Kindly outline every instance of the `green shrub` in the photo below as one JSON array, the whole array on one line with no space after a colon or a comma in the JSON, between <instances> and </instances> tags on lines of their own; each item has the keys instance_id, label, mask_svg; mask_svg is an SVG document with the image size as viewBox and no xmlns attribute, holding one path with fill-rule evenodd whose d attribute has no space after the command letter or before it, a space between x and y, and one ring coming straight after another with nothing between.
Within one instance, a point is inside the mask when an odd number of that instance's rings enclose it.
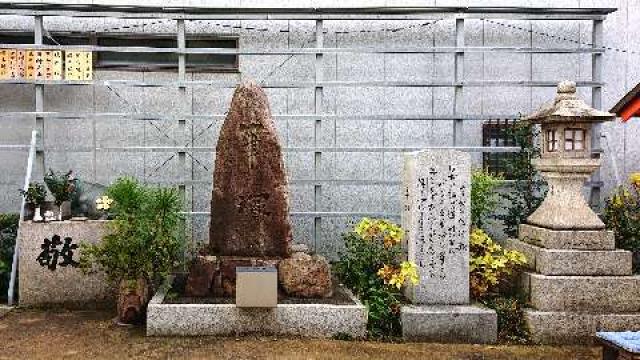
<instances>
[{"instance_id":1,"label":"green shrub","mask_svg":"<svg viewBox=\"0 0 640 360\"><path fill-rule=\"evenodd\" d=\"M46 191L45 186L37 182L33 182L29 184L27 191L25 191L22 189L19 190L20 194L25 198L25 202L26 204L35 208L42 205L45 201L46 195Z\"/></svg>"},{"instance_id":2,"label":"green shrub","mask_svg":"<svg viewBox=\"0 0 640 360\"><path fill-rule=\"evenodd\" d=\"M183 246L183 220L181 214L182 204L179 192L172 188L159 188L143 185L134 179L126 177L119 179L106 190L106 195L114 200L110 210L115 219L107 223L107 233L99 244L82 244L81 266L87 272L98 269L104 271L112 282L144 278L153 284L159 284L180 262Z\"/></svg>"},{"instance_id":3,"label":"green shrub","mask_svg":"<svg viewBox=\"0 0 640 360\"><path fill-rule=\"evenodd\" d=\"M367 307L368 311L368 328L369 336L373 338L386 338L399 335L401 331L399 316L402 286L409 282L416 284L418 280L416 264L401 260L402 256L401 242L404 232L397 224L384 220L373 220L365 218L352 231L343 235L346 250L340 253L340 258L334 267L335 272L342 282L356 294Z\"/></svg>"},{"instance_id":4,"label":"green shrub","mask_svg":"<svg viewBox=\"0 0 640 360\"><path fill-rule=\"evenodd\" d=\"M605 202L605 206L603 214L603 219L609 229L614 231L616 242L616 247L628 250L634 252L634 272L640 272L640 265L638 261L638 255L640 255L640 173L636 173L630 176L629 186L619 186Z\"/></svg>"},{"instance_id":5,"label":"green shrub","mask_svg":"<svg viewBox=\"0 0 640 360\"><path fill-rule=\"evenodd\" d=\"M496 311L498 320L498 340L503 343L518 344L527 344L530 340L530 333L524 317L524 310L526 302L525 297L520 294L514 294L505 296L488 296L481 300L484 305Z\"/></svg>"},{"instance_id":6,"label":"green shrub","mask_svg":"<svg viewBox=\"0 0 640 360\"><path fill-rule=\"evenodd\" d=\"M6 298L9 282L14 250L16 240L19 221L19 214L0 214L0 298Z\"/></svg>"},{"instance_id":7,"label":"green shrub","mask_svg":"<svg viewBox=\"0 0 640 360\"><path fill-rule=\"evenodd\" d=\"M471 222L473 227L484 228L488 219L492 217L495 210L498 204L498 197L495 191L500 182L501 178L497 176L492 175L486 171L482 170L477 170L472 172L471 181L471 207Z\"/></svg>"},{"instance_id":8,"label":"green shrub","mask_svg":"<svg viewBox=\"0 0 640 360\"><path fill-rule=\"evenodd\" d=\"M505 205L505 212L495 217L504 223L506 233L512 237L517 237L519 225L537 209L546 195L546 183L539 173L533 166L531 160L535 159L540 157L540 148L536 142L539 132L535 126L526 121L518 121L515 126L507 131L507 136L520 146L520 150L504 158L503 163L505 171L504 177L509 180L513 180L513 185L510 190L499 194Z\"/></svg>"}]
</instances>

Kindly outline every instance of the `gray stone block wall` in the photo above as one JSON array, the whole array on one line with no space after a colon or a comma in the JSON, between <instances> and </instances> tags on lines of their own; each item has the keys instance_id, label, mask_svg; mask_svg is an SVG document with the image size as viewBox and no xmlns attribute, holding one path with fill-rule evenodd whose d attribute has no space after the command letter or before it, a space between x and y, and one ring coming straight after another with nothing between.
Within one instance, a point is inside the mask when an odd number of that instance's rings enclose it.
<instances>
[{"instance_id":1,"label":"gray stone block wall","mask_svg":"<svg viewBox=\"0 0 640 360\"><path fill-rule=\"evenodd\" d=\"M176 156L156 171L173 153L112 152L93 148L128 146L173 146L190 142L191 132L202 135L194 140L194 145L214 148L221 121L217 121L207 130L210 119L188 119L183 133L175 121L159 120L152 123L135 120L98 117L92 119L46 119L44 140L46 167L75 168L86 181L107 184L123 174L163 183L181 181L192 172L195 183L189 193L189 204L194 211L208 211L214 153L195 152L183 169ZM114 87L126 102L104 86L84 86L72 87L47 86L45 90L45 110L83 112L142 112L172 115L191 114L204 115L225 113L233 90L195 86L182 93L178 89ZM447 120L376 121L347 119L323 122L317 141L322 146L354 147L367 146L449 146L452 140L452 122ZM449 81L453 79L453 54L389 54L377 56L358 54L324 55L324 80ZM354 115L379 113L400 114L404 113L451 114L453 109L453 88L387 88L364 87L360 88L325 88L322 112L330 114ZM526 6L612 6L620 8L605 20L605 42L607 46L634 50L640 41L632 35L640 31L640 24L631 20L640 16L640 9L630 0L581 2L577 0L558 1L408 1L392 0L360 1L266 1L228 0L219 4L229 6L409 6L413 5ZM468 53L465 57L465 79L470 80L590 80L591 55ZM326 21L325 47L364 47L451 46L455 44L452 20L445 20L429 26L394 32L340 34L335 31L404 26L423 22L360 22ZM238 34L243 49L313 47L313 21L187 21L187 31L194 33ZM357 179L399 181L402 157L396 153L324 153L321 176L326 179L346 180ZM400 214L400 185L328 185L324 186L320 211L368 211ZM553 97L554 89L489 87L464 89L464 113L527 113ZM604 127L607 138L602 175L605 184L604 195L617 184L616 169L621 179L640 167L640 148L634 140L640 131L637 119L626 124L612 123ZM573 43L470 19L466 24L466 43L471 46L576 47ZM603 105L607 110L640 79L640 71L633 66L640 58L639 54L608 51L604 58L603 76L607 84L603 92ZM322 224L323 237L313 244L310 217L293 217L295 239L331 256L339 247L339 235L356 217L327 217ZM0 151L2 177L0 211L17 211L20 199L15 190L21 186L27 156L14 152ZM188 79L234 81L244 78L261 79L288 56L243 56L240 60L240 74L188 74ZM310 114L314 107L313 89L268 89L273 114ZM500 21L506 23L589 43L591 30L590 23ZM314 120L290 120L276 119L278 132L284 147L312 147ZM49 30L82 31L145 23L140 20L86 19L70 21L67 17L48 18L45 25ZM33 111L34 90L31 85L0 85L0 111ZM313 55L294 56L270 77L271 81L313 81ZM0 118L0 144L27 143L34 119L28 116ZM284 157L291 180L313 179L313 152L290 152ZM175 73L96 71L97 79L171 80L177 78ZM292 212L313 211L313 187L305 184L291 184ZM463 128L464 146L481 145L481 121L468 121ZM2 17L2 30L32 29L32 20L28 17ZM168 21L160 24L139 26L126 31L147 32L172 32L176 22ZM206 219L199 217L193 222L195 239L206 240ZM270 32L230 29L215 23L271 28ZM209 3L199 0L179 0L185 6L201 6ZM142 0L134 4L163 5L157 0ZM476 166L481 165L481 156L475 153L472 157ZM589 89L580 94L589 101ZM93 0L97 5L109 0Z\"/></svg>"}]
</instances>

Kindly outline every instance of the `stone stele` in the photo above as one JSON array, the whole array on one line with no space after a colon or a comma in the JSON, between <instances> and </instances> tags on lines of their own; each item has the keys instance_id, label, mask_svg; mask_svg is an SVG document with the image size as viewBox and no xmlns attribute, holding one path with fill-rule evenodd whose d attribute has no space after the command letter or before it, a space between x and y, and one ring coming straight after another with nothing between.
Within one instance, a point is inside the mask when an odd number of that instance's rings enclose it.
<instances>
[{"instance_id":1,"label":"stone stele","mask_svg":"<svg viewBox=\"0 0 640 360\"><path fill-rule=\"evenodd\" d=\"M406 231L406 237L408 252L408 259L416 263L419 269L420 283L407 289L407 295L413 304L467 304L469 300L469 250L470 200L470 154L452 150L427 150L405 155L403 227Z\"/></svg>"},{"instance_id":2,"label":"stone stele","mask_svg":"<svg viewBox=\"0 0 640 360\"><path fill-rule=\"evenodd\" d=\"M217 145L211 206L210 239L211 254L226 256L278 257L286 257L290 254L291 230L289 219L288 192L287 180L281 150L266 94L256 83L244 82L236 88L228 114L222 127Z\"/></svg>"}]
</instances>

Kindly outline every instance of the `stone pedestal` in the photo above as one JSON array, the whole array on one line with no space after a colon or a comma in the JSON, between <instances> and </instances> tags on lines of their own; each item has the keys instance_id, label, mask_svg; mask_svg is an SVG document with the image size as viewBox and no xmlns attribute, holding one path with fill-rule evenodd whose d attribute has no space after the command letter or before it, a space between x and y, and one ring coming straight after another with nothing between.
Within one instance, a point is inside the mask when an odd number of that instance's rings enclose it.
<instances>
[{"instance_id":1,"label":"stone pedestal","mask_svg":"<svg viewBox=\"0 0 640 360\"><path fill-rule=\"evenodd\" d=\"M572 239L564 243L527 238L507 240L507 248L523 252L527 256L529 270L522 275L522 288L526 292L532 309L526 310L525 315L534 343L551 344L591 343L596 331L609 331L640 330L640 276L632 276L632 257L629 251L613 249L610 239L610 233L606 231L574 231L562 234L558 231L547 229L544 238L551 239L560 239L567 236ZM529 227L525 226L525 233L532 234ZM549 246L554 243L555 247L541 247L541 243Z\"/></svg>"},{"instance_id":2,"label":"stone pedestal","mask_svg":"<svg viewBox=\"0 0 640 360\"><path fill-rule=\"evenodd\" d=\"M80 255L80 242L95 243L101 241L105 228L106 221L58 221L47 223L34 223L30 221L25 221L20 224L18 237L19 247L19 305L45 305L62 304L75 307L93 307L100 305L111 304L115 293L108 284L103 273L84 275L78 266Z\"/></svg>"},{"instance_id":3,"label":"stone pedestal","mask_svg":"<svg viewBox=\"0 0 640 360\"><path fill-rule=\"evenodd\" d=\"M452 150L431 150L405 154L404 173L404 205L402 221L405 230L409 261L416 262L421 282L416 286L408 286L406 294L414 305L401 308L401 317L404 339L411 340L446 342L491 343L497 341L497 318L494 311L469 305L469 238L470 216L470 158L468 154Z\"/></svg>"}]
</instances>

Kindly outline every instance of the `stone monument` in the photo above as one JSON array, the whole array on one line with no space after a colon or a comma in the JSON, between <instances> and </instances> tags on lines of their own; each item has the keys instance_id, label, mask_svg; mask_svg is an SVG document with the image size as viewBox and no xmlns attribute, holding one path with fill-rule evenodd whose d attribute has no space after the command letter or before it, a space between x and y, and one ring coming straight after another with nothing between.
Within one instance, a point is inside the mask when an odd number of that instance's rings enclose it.
<instances>
[{"instance_id":1,"label":"stone monument","mask_svg":"<svg viewBox=\"0 0 640 360\"><path fill-rule=\"evenodd\" d=\"M271 116L268 100L263 90L256 83L244 83L236 88L226 120L221 129L216 149L216 158L211 206L210 239L210 250L213 255L229 256L286 257L290 255L291 231L289 220L288 191L286 174L274 123Z\"/></svg>"},{"instance_id":2,"label":"stone monument","mask_svg":"<svg viewBox=\"0 0 640 360\"><path fill-rule=\"evenodd\" d=\"M497 317L494 311L469 304L469 240L470 218L470 155L452 150L427 150L405 155L403 180L404 194L402 223L405 230L409 261L416 263L419 270L420 284L407 287L407 296L414 305L401 308L403 335L406 339L445 342L493 343L497 339Z\"/></svg>"},{"instance_id":3,"label":"stone monument","mask_svg":"<svg viewBox=\"0 0 640 360\"><path fill-rule=\"evenodd\" d=\"M188 295L200 297L214 295L234 296L236 286L236 268L241 267L281 267L279 274L281 288L287 295L299 297L330 297L332 288L329 263L321 256L297 256L291 259L292 247L292 236L289 218L288 189L287 179L281 150L266 94L258 85L252 82L245 82L236 87L228 113L221 130L217 145L211 206L209 257L197 256L190 269L186 287Z\"/></svg>"},{"instance_id":4,"label":"stone monument","mask_svg":"<svg viewBox=\"0 0 640 360\"><path fill-rule=\"evenodd\" d=\"M540 207L520 226L519 240L508 239L508 247L523 252L527 258L530 271L523 274L523 289L527 292L532 309L527 310L525 315L534 341L540 343L576 343L589 342L597 331L640 330L640 277L632 275L632 257L630 252L615 249L614 233L605 229L605 225L587 204L582 194L583 185L590 175L600 167L600 158L592 152L591 136L592 125L614 119L613 114L593 109L576 96L576 84L565 80L559 84L555 100L525 119L542 127L542 157L534 161L534 165L548 182L549 190Z\"/></svg>"}]
</instances>

